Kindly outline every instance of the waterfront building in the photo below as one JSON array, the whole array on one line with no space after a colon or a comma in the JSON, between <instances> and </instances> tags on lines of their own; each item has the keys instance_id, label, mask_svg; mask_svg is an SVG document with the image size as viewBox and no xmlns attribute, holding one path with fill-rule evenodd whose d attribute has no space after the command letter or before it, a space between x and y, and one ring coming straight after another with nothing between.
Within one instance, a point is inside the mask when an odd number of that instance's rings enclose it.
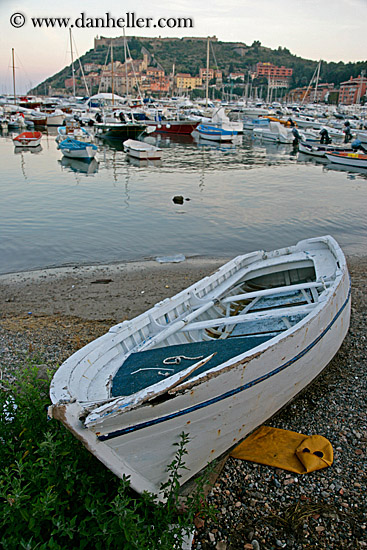
<instances>
[{"instance_id":1,"label":"waterfront building","mask_svg":"<svg viewBox=\"0 0 367 550\"><path fill-rule=\"evenodd\" d=\"M339 99L339 103L346 105L357 104L361 102L362 97L366 95L367 85L367 76L366 78L363 73L356 78L351 77L348 81L343 82L340 84Z\"/></svg>"}]
</instances>

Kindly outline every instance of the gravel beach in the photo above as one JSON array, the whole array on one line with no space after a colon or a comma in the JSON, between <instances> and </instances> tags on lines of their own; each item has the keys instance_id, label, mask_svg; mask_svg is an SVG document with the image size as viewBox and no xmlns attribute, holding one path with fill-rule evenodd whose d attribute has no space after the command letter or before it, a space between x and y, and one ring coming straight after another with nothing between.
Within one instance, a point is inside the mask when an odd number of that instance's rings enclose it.
<instances>
[{"instance_id":1,"label":"gravel beach","mask_svg":"<svg viewBox=\"0 0 367 550\"><path fill-rule=\"evenodd\" d=\"M207 498L216 510L216 520L205 522L197 518L193 550L280 549L367 549L367 471L366 467L367 419L366 411L367 361L366 333L367 303L366 285L367 257L357 258L347 258L352 282L352 313L350 330L339 352L317 381L306 391L270 420L267 425L307 434L319 434L329 438L334 450L334 462L331 467L304 476L228 457ZM5 275L0 275L0 298L2 306L0 321L0 378L15 378L19 366L27 355L40 354L45 367L54 369L74 351L107 331L112 324L134 317L165 297L171 296L219 267L226 259L206 259L194 258L175 264L162 264L152 261L103 266L71 267Z\"/></svg>"}]
</instances>

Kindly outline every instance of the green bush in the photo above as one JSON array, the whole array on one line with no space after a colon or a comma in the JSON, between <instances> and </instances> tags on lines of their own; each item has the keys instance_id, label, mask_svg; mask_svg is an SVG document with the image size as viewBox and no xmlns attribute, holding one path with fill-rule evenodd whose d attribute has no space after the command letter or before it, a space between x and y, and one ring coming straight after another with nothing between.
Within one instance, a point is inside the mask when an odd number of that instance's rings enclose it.
<instances>
[{"instance_id":1,"label":"green bush","mask_svg":"<svg viewBox=\"0 0 367 550\"><path fill-rule=\"evenodd\" d=\"M183 510L178 514L179 501L178 495L180 472L184 465L185 446L188 440L186 435L182 433L175 459L168 467L170 481L162 487L167 503L157 502L153 494L136 495L130 488L128 479L119 479L106 468L92 455L58 422L47 420L49 376L41 377L37 361L31 360L18 374L16 382L2 387L0 395L0 548L8 550L67 550L89 548L105 550L110 549L169 550L181 548L184 535L192 529L195 515L209 513L202 495L203 477L197 487L196 494L189 498Z\"/></svg>"}]
</instances>

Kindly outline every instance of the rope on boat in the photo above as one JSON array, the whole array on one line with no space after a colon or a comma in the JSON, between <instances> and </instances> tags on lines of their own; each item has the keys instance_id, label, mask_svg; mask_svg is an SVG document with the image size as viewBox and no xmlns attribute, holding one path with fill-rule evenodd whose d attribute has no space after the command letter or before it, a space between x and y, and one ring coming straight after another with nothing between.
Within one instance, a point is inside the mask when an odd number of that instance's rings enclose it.
<instances>
[{"instance_id":1,"label":"rope on boat","mask_svg":"<svg viewBox=\"0 0 367 550\"><path fill-rule=\"evenodd\" d=\"M193 357L189 357L182 355L181 356L169 357L163 360L163 364L176 364L176 365L180 364L182 359L187 360L196 360L203 359L204 356Z\"/></svg>"}]
</instances>

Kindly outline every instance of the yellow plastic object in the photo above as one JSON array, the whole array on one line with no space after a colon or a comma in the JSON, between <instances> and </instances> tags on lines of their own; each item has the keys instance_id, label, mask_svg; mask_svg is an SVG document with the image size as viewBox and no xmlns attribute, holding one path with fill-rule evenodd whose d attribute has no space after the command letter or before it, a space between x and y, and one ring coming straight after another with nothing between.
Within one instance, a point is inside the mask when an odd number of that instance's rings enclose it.
<instances>
[{"instance_id":1,"label":"yellow plastic object","mask_svg":"<svg viewBox=\"0 0 367 550\"><path fill-rule=\"evenodd\" d=\"M331 444L325 437L318 435L307 436L296 432L263 426L254 432L233 450L230 456L234 458L246 460L287 470L300 474L304 474L330 466L333 462L333 450Z\"/></svg>"}]
</instances>

